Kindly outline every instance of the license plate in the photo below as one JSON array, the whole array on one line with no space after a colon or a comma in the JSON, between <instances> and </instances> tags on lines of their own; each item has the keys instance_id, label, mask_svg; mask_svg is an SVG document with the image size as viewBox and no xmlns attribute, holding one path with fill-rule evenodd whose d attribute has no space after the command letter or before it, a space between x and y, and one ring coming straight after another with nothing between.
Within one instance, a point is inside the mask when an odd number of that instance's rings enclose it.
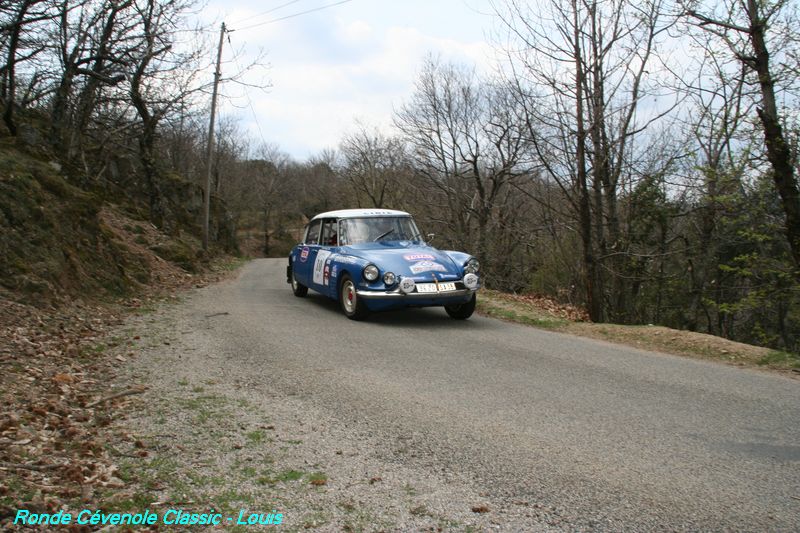
<instances>
[{"instance_id":1,"label":"license plate","mask_svg":"<svg viewBox=\"0 0 800 533\"><path fill-rule=\"evenodd\" d=\"M416 284L418 294L419 293L437 293L437 285L434 283L425 283L423 284ZM438 292L452 291L456 290L455 283L451 282L443 282L438 284Z\"/></svg>"}]
</instances>

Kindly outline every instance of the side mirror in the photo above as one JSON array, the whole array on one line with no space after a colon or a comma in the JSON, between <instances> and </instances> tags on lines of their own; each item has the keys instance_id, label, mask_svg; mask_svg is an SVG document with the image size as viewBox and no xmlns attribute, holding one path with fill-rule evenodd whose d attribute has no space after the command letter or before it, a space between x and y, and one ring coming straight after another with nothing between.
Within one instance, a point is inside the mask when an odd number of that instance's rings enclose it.
<instances>
[{"instance_id":1,"label":"side mirror","mask_svg":"<svg viewBox=\"0 0 800 533\"><path fill-rule=\"evenodd\" d=\"M432 243L435 238L435 233L429 233L425 236L427 237L426 242L428 244Z\"/></svg>"}]
</instances>

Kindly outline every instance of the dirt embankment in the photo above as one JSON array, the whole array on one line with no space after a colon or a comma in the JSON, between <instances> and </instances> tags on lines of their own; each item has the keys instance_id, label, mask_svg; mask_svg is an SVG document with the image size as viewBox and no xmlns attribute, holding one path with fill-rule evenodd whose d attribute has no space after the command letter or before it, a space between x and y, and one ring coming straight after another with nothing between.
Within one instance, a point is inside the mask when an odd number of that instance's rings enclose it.
<instances>
[{"instance_id":1,"label":"dirt embankment","mask_svg":"<svg viewBox=\"0 0 800 533\"><path fill-rule=\"evenodd\" d=\"M228 275L232 265L230 259L212 264L202 273L190 274L150 253L146 260L153 263L151 274L158 283L140 287L139 296L113 302L74 298L71 302L40 307L18 303L0 295L0 443L0 529L9 526L16 509L27 509L33 512L54 512L62 508L92 508L126 485L120 478L118 463L122 455L147 455L125 432L111 431L111 423L124 411L129 400L143 391L139 384L129 383L111 386L118 370L139 353L140 338L122 326L124 319L132 314L148 313L159 301L176 299L180 289L207 284Z\"/></svg>"},{"instance_id":2,"label":"dirt embankment","mask_svg":"<svg viewBox=\"0 0 800 533\"><path fill-rule=\"evenodd\" d=\"M197 240L186 234L165 235L137 214L135 208L109 204L69 183L56 164L43 161L6 147L0 154L0 530L19 507L35 512L96 505L108 493L125 485L119 478L117 448L125 445L126 436L111 432L108 427L128 399L142 390L133 384L113 389L109 385L118 368L137 353L138 339L119 328L127 315L149 311L159 300L175 298L180 289L200 285L227 275L232 259L204 260L197 253Z\"/></svg>"},{"instance_id":3,"label":"dirt embankment","mask_svg":"<svg viewBox=\"0 0 800 533\"><path fill-rule=\"evenodd\" d=\"M572 306L560 304L549 298L540 296L514 295L488 290L482 291L477 310L485 315L532 326L627 345L645 350L656 351L678 355L718 361L738 366L756 367L785 373L800 378L800 356L737 342L711 335L651 325L639 326L591 323L585 310Z\"/></svg>"}]
</instances>

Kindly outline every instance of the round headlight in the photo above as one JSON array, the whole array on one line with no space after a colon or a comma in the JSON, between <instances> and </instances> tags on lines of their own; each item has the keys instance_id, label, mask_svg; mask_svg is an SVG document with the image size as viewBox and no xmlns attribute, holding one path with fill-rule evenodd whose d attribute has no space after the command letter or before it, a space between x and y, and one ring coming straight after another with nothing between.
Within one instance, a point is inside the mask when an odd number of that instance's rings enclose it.
<instances>
[{"instance_id":1,"label":"round headlight","mask_svg":"<svg viewBox=\"0 0 800 533\"><path fill-rule=\"evenodd\" d=\"M471 258L465 265L464 270L467 273L471 273L475 274L479 271L480 267L480 263L475 258Z\"/></svg>"},{"instance_id":2,"label":"round headlight","mask_svg":"<svg viewBox=\"0 0 800 533\"><path fill-rule=\"evenodd\" d=\"M464 284L468 289L473 290L477 288L479 283L479 279L477 275L473 273L469 273L464 276L463 281Z\"/></svg>"},{"instance_id":3,"label":"round headlight","mask_svg":"<svg viewBox=\"0 0 800 533\"><path fill-rule=\"evenodd\" d=\"M389 286L393 285L396 281L396 276L391 272L386 272L383 278L385 285Z\"/></svg>"},{"instance_id":4,"label":"round headlight","mask_svg":"<svg viewBox=\"0 0 800 533\"><path fill-rule=\"evenodd\" d=\"M369 281L373 281L377 280L379 276L379 272L378 268L374 265L368 265L363 272L364 278Z\"/></svg>"},{"instance_id":5,"label":"round headlight","mask_svg":"<svg viewBox=\"0 0 800 533\"><path fill-rule=\"evenodd\" d=\"M409 278L402 278L400 282L400 289L403 293L407 294L413 292L415 288L415 283L413 279Z\"/></svg>"}]
</instances>

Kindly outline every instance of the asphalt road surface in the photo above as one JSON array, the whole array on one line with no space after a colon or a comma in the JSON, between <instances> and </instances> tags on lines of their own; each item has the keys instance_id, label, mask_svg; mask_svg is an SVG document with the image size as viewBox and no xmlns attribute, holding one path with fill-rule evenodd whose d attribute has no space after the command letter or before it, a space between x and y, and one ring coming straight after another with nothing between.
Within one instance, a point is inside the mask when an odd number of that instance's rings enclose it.
<instances>
[{"instance_id":1,"label":"asphalt road surface","mask_svg":"<svg viewBox=\"0 0 800 533\"><path fill-rule=\"evenodd\" d=\"M761 372L633 349L603 342L529 328L479 316L461 322L450 319L442 309L415 309L373 315L366 323L345 319L335 302L311 292L307 298L295 298L285 280L285 260L256 260L245 266L238 279L209 289L190 300L197 316L224 310L224 326L214 332L226 349L227 364L240 366L255 376L266 373L346 425L389 439L410 434L413 453L395 460L413 461L432 471L452 471L475 481L490 498L525 499L556 507L563 516L561 527L568 530L800 531L800 381Z\"/></svg>"}]
</instances>

